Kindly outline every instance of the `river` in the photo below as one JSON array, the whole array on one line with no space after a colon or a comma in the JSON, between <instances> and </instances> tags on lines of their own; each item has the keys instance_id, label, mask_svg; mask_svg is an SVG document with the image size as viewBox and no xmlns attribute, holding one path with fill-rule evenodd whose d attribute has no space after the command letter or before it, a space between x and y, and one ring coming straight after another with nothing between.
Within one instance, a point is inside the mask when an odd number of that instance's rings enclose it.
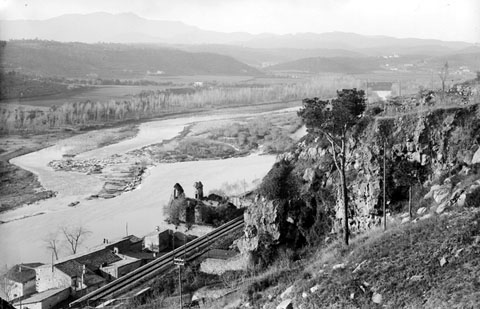
<instances>
[{"instance_id":1,"label":"river","mask_svg":"<svg viewBox=\"0 0 480 309\"><path fill-rule=\"evenodd\" d=\"M87 175L75 172L56 172L46 165L52 160L59 159L69 148L73 140L60 141L54 146L12 159L11 162L38 175L39 180L44 187L58 192L56 197L0 214L0 220L7 223L0 224L0 265L12 266L17 263L38 262L49 263L52 254L46 248L46 241L56 234L60 240L59 227L83 226L91 232L82 244L82 250L101 243L104 238L110 239L121 237L127 233L142 236L154 230L157 225L163 228L172 228L164 220L163 207L168 201L173 190L173 185L178 182L183 185L187 196L194 196L193 182L202 181L206 193L215 188L220 188L223 183L228 182L244 181L251 186L254 181L263 178L275 161L275 155L252 155L240 158L160 164L148 168L140 186L134 190L111 199L85 199L90 195L99 191L103 184L102 180L96 175ZM190 123L218 119L236 118L241 115L214 115L210 116L185 117L147 122L140 125L137 137L111 145L79 154L77 158L99 158L122 153L175 137ZM66 206L73 201L81 201L77 207ZM67 248L62 248L59 256L67 256ZM86 135L73 137L81 140L89 137ZM197 227L197 233L202 233L202 227Z\"/></svg>"}]
</instances>

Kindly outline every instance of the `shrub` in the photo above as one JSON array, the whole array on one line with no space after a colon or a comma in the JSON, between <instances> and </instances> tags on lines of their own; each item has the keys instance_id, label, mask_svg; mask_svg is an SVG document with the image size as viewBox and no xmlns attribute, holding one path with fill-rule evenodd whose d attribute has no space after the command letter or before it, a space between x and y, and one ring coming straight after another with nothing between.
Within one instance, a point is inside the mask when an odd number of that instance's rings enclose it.
<instances>
[{"instance_id":1,"label":"shrub","mask_svg":"<svg viewBox=\"0 0 480 309\"><path fill-rule=\"evenodd\" d=\"M298 195L299 192L298 187L298 181L291 172L292 172L294 166L289 162L285 160L281 160L283 161L276 162L266 176L265 176L259 189L259 193L267 198L272 200L277 199L291 199Z\"/></svg>"},{"instance_id":2,"label":"shrub","mask_svg":"<svg viewBox=\"0 0 480 309\"><path fill-rule=\"evenodd\" d=\"M245 209L240 209L236 208L233 204L227 203L216 207L210 206L203 204L197 206L198 210L196 211L200 212L201 219L203 223L215 226L219 226L238 217L242 215Z\"/></svg>"},{"instance_id":3,"label":"shrub","mask_svg":"<svg viewBox=\"0 0 480 309\"><path fill-rule=\"evenodd\" d=\"M465 206L468 207L480 207L480 187L477 187L477 188L467 195L465 201Z\"/></svg>"}]
</instances>

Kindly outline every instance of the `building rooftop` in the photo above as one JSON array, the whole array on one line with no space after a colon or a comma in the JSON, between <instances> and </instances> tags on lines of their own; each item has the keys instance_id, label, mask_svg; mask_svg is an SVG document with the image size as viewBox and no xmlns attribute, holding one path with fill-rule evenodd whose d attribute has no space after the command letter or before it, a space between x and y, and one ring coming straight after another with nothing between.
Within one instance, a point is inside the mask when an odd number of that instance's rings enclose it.
<instances>
[{"instance_id":1,"label":"building rooftop","mask_svg":"<svg viewBox=\"0 0 480 309\"><path fill-rule=\"evenodd\" d=\"M69 287L67 288L60 288L52 289L38 293L32 295L31 297L24 299L20 302L24 305L39 302L51 297L68 289L69 289ZM19 304L15 304L13 305L17 305Z\"/></svg>"},{"instance_id":2,"label":"building rooftop","mask_svg":"<svg viewBox=\"0 0 480 309\"><path fill-rule=\"evenodd\" d=\"M6 277L12 281L14 281L20 283L25 283L27 282L35 279L35 268L40 266L44 264L40 263L27 263L25 264L18 264L14 266L7 272Z\"/></svg>"},{"instance_id":3,"label":"building rooftop","mask_svg":"<svg viewBox=\"0 0 480 309\"><path fill-rule=\"evenodd\" d=\"M124 252L123 255L124 255L138 259L145 260L151 260L155 259L161 255L157 253L155 257L153 252Z\"/></svg>"},{"instance_id":4,"label":"building rooftop","mask_svg":"<svg viewBox=\"0 0 480 309\"><path fill-rule=\"evenodd\" d=\"M113 251L113 248L120 244L127 244L126 248L137 243L141 243L142 239L134 235L130 235L128 236L109 241L108 243L104 243L97 246L86 252L82 252L72 255L61 258L56 264L71 260L75 260L79 261L83 264L87 260L96 260L95 257L99 257L109 251L113 256L114 254L110 252ZM97 268L104 263L92 262L88 263L97 266ZM110 263L110 260L105 262ZM126 251L130 251L125 249L124 249Z\"/></svg>"},{"instance_id":5,"label":"building rooftop","mask_svg":"<svg viewBox=\"0 0 480 309\"><path fill-rule=\"evenodd\" d=\"M81 278L84 269L84 265L80 263L75 260L72 260L57 264L54 266L69 276L73 278L74 277ZM83 276L83 283L87 286L91 286L101 282L105 280L105 279L97 275L87 267L85 267L85 273Z\"/></svg>"},{"instance_id":6,"label":"building rooftop","mask_svg":"<svg viewBox=\"0 0 480 309\"><path fill-rule=\"evenodd\" d=\"M75 261L79 262L80 264L84 264L88 267L93 270L99 269L102 265L114 263L115 262L121 260L121 258L109 249L102 249L104 250L95 251L88 254L75 259Z\"/></svg>"},{"instance_id":7,"label":"building rooftop","mask_svg":"<svg viewBox=\"0 0 480 309\"><path fill-rule=\"evenodd\" d=\"M118 267L129 264L135 262L139 261L139 259L133 257L127 256L129 255L125 255L123 256L125 257L118 261L116 261L107 265L108 266L114 266Z\"/></svg>"}]
</instances>

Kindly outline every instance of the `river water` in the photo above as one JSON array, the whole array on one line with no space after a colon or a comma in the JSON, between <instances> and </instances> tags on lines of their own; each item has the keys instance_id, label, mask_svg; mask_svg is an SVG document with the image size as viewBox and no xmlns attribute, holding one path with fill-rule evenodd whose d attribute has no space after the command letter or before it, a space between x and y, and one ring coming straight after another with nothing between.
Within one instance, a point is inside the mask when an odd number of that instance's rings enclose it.
<instances>
[{"instance_id":1,"label":"river water","mask_svg":"<svg viewBox=\"0 0 480 309\"><path fill-rule=\"evenodd\" d=\"M161 164L148 168L140 186L136 189L111 199L100 199L86 200L85 198L99 191L103 184L102 180L96 175L87 175L75 172L56 172L47 165L50 161L61 158L69 149L71 141L64 140L51 147L12 159L11 162L38 175L40 183L47 189L57 191L58 195L53 198L7 212L0 215L0 220L7 223L0 224L0 266L31 262L49 262L52 254L46 248L45 240L50 239L59 232L60 227L83 226L91 232L82 244L83 249L88 248L101 243L104 238L111 239L121 237L127 233L142 236L154 230L157 225L162 228L173 228L164 222L163 207L168 201L173 190L173 185L178 182L184 187L187 196L194 196L193 182L201 180L206 193L215 188L220 188L223 183L242 181L251 184L265 175L275 161L275 155L251 155L246 157L214 160ZM185 126L193 122L235 118L240 115L216 115L212 116L188 117L147 122L140 125L139 132L136 137L122 142L79 154L75 158L82 159L107 157L113 154L120 154L178 136ZM68 203L80 201L77 207L67 207ZM59 256L67 256L67 248L62 248ZM79 139L89 137L85 135L73 137ZM202 233L202 227L197 227L197 233Z\"/></svg>"}]
</instances>

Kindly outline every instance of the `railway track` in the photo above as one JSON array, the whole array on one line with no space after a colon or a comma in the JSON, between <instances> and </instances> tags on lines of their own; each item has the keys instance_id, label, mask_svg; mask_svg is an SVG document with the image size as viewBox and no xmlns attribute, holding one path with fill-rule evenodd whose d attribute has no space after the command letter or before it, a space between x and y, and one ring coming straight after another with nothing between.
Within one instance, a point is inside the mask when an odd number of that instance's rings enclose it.
<instances>
[{"instance_id":1,"label":"railway track","mask_svg":"<svg viewBox=\"0 0 480 309\"><path fill-rule=\"evenodd\" d=\"M209 233L193 240L186 244L154 260L92 292L68 304L72 308L79 308L83 306L87 306L94 305L102 301L114 298L145 282L155 276L165 273L175 267L174 263L174 259L182 259L186 262L190 261L202 255L208 250L211 243L224 236L244 226L243 215L221 226Z\"/></svg>"}]
</instances>

